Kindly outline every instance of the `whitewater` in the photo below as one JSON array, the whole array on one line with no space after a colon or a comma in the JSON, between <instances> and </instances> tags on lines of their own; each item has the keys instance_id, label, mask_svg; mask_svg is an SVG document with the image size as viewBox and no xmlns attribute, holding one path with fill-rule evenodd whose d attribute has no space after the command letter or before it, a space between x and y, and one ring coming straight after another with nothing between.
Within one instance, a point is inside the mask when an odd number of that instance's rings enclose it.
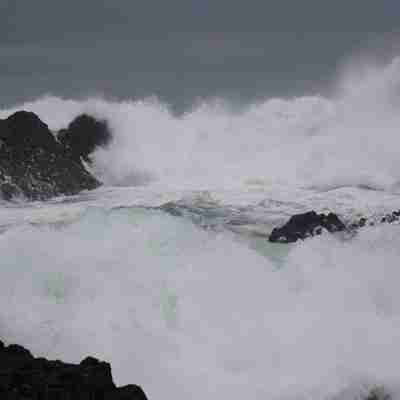
<instances>
[{"instance_id":1,"label":"whitewater","mask_svg":"<svg viewBox=\"0 0 400 400\"><path fill-rule=\"evenodd\" d=\"M397 224L368 227L349 237L325 234L293 245L271 244L266 239L271 230L293 214L310 210L337 212L346 222L363 216L377 219L386 213L400 208L400 57L387 64L348 68L328 96L319 95L286 99L272 98L238 108L221 99L203 101L179 116L155 98L118 102L99 98L76 100L47 96L0 111L0 119L21 108L36 113L55 133L83 112L107 121L114 137L110 145L94 152L92 171L104 184L101 188L74 196L27 204L23 199L0 203L0 338L24 345L36 355L76 362L89 354L111 362L116 384L138 383L151 399L171 398L176 399L357 399L373 388L382 387L395 399L400 397L399 361L400 335L400 293L399 288L400 228ZM171 215L160 207L167 202L182 211L180 216Z\"/></svg>"}]
</instances>

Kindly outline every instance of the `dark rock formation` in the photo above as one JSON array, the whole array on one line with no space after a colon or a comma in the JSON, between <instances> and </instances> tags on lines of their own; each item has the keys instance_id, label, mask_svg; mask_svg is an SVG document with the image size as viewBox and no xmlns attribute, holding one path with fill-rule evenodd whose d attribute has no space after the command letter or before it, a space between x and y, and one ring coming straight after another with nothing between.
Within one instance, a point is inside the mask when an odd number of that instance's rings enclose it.
<instances>
[{"instance_id":1,"label":"dark rock formation","mask_svg":"<svg viewBox=\"0 0 400 400\"><path fill-rule=\"evenodd\" d=\"M400 216L400 209L399 211L395 211L390 214L386 214L386 215L382 217L380 222L383 223L392 223L398 221Z\"/></svg>"},{"instance_id":2,"label":"dark rock formation","mask_svg":"<svg viewBox=\"0 0 400 400\"><path fill-rule=\"evenodd\" d=\"M89 163L90 161L89 155L99 146L106 146L111 140L112 136L106 121L99 121L91 116L83 114L73 120L66 129L59 131L57 137L66 149L68 156L78 161L82 158Z\"/></svg>"},{"instance_id":3,"label":"dark rock formation","mask_svg":"<svg viewBox=\"0 0 400 400\"><path fill-rule=\"evenodd\" d=\"M50 361L43 358L34 358L29 351L18 345L12 345L5 347L0 341L0 399L5 400L72 400L147 400L146 396L141 388L135 385L129 385L118 389L113 382L110 365L91 357L86 358L78 365L65 363L61 361Z\"/></svg>"},{"instance_id":4,"label":"dark rock formation","mask_svg":"<svg viewBox=\"0 0 400 400\"><path fill-rule=\"evenodd\" d=\"M80 159L70 157L64 146L55 140L47 125L40 120L34 113L20 111L4 120L0 120L0 194L3 198L8 200L19 194L31 200L42 200L58 195L69 195L76 194L82 190L97 188L100 184L85 168Z\"/></svg>"},{"instance_id":5,"label":"dark rock formation","mask_svg":"<svg viewBox=\"0 0 400 400\"><path fill-rule=\"evenodd\" d=\"M324 228L331 233L345 230L350 233L354 233L361 228L374 226L378 224L387 223L391 224L400 222L400 210L397 210L378 218L377 217L368 219L362 216L359 220L350 223L346 226L335 213L329 213L328 215L318 214L313 211L292 216L286 224L281 227L274 228L269 237L270 242L292 243L300 239L304 239L316 235L321 234Z\"/></svg>"},{"instance_id":6,"label":"dark rock formation","mask_svg":"<svg viewBox=\"0 0 400 400\"><path fill-rule=\"evenodd\" d=\"M0 198L2 198L5 200L9 201L16 197L19 197L21 194L20 190L14 185L8 182L4 182L0 184Z\"/></svg>"},{"instance_id":7,"label":"dark rock formation","mask_svg":"<svg viewBox=\"0 0 400 400\"><path fill-rule=\"evenodd\" d=\"M286 224L278 228L274 228L269 237L270 242L290 243L295 242L300 239L304 239L312 236L321 234L324 229L331 233L334 232L343 231L347 228L335 213L329 213L328 215L322 214L317 214L314 210L306 213L292 216Z\"/></svg>"},{"instance_id":8,"label":"dark rock formation","mask_svg":"<svg viewBox=\"0 0 400 400\"><path fill-rule=\"evenodd\" d=\"M392 396L388 393L384 387L380 386L375 386L377 387L374 387L368 392L366 398L365 396L365 400L391 400L392 398Z\"/></svg>"}]
</instances>

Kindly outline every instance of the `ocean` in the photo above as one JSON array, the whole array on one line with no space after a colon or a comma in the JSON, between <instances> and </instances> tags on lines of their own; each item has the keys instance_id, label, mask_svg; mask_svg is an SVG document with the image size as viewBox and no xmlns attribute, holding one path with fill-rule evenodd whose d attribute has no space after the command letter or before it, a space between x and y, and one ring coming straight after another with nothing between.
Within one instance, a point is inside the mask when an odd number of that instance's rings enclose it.
<instances>
[{"instance_id":1,"label":"ocean","mask_svg":"<svg viewBox=\"0 0 400 400\"><path fill-rule=\"evenodd\" d=\"M372 388L384 387L393 399L400 398L399 364L400 330L399 251L400 225L386 224L364 228L354 235L323 235L289 245L268 243L267 238L272 228L285 222L292 214L313 210L320 212L333 211L347 222L363 216L374 219L400 208L400 160L398 147L400 120L400 58L395 58L388 64L347 71L329 95L267 99L238 108L222 98L202 102L178 116L167 105L156 98L118 102L101 98L74 100L47 96L0 111L1 119L22 108L36 113L55 132L83 112L108 121L114 137L110 145L94 152L91 170L104 184L101 188L74 196L28 203L21 199L0 204L0 337L27 347L36 355L76 362L89 354L111 362L116 384L138 383L152 400L167 397L173 399L359 399ZM180 214L171 216L162 206L169 202Z\"/></svg>"}]
</instances>

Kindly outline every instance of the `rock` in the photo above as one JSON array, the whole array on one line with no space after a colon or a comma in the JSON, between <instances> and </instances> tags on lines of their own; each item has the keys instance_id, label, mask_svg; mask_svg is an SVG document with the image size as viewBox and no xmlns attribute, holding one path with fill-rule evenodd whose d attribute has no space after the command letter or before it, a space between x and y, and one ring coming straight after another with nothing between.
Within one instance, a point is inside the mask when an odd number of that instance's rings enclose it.
<instances>
[{"instance_id":1,"label":"rock","mask_svg":"<svg viewBox=\"0 0 400 400\"><path fill-rule=\"evenodd\" d=\"M336 214L330 212L328 215L318 214L313 211L302 214L298 214L291 217L287 223L281 227L274 228L269 237L270 242L292 243L299 239L303 239L321 234L324 229L331 233L346 230L348 233L353 234L361 228L374 226L379 223L397 223L400 219L400 210L396 210L379 218L375 221L362 217L358 220L351 222L347 226L340 220Z\"/></svg>"},{"instance_id":2,"label":"rock","mask_svg":"<svg viewBox=\"0 0 400 400\"><path fill-rule=\"evenodd\" d=\"M0 197L4 199L5 200L9 201L21 195L21 193L19 189L14 185L8 182L5 182L0 184Z\"/></svg>"},{"instance_id":3,"label":"rock","mask_svg":"<svg viewBox=\"0 0 400 400\"><path fill-rule=\"evenodd\" d=\"M84 190L89 190L97 187L101 184L87 171L81 161L68 156L66 149L56 140L46 124L39 119L33 112L19 111L4 120L0 120L0 195L7 200L21 194L31 200L42 200L59 195L72 195Z\"/></svg>"},{"instance_id":4,"label":"rock","mask_svg":"<svg viewBox=\"0 0 400 400\"><path fill-rule=\"evenodd\" d=\"M20 111L13 114L6 119L2 121L2 125L0 125L0 139L9 146L22 151L31 149L32 148L40 148L49 151L54 151L56 144L55 140L47 125L40 120L33 112Z\"/></svg>"},{"instance_id":5,"label":"rock","mask_svg":"<svg viewBox=\"0 0 400 400\"><path fill-rule=\"evenodd\" d=\"M335 213L329 213L328 215L322 214L318 214L314 211L309 212L292 216L286 224L278 228L274 228L269 237L270 242L290 243L295 242L300 239L304 239L308 237L321 234L324 229L331 233L345 230L347 228Z\"/></svg>"},{"instance_id":6,"label":"rock","mask_svg":"<svg viewBox=\"0 0 400 400\"><path fill-rule=\"evenodd\" d=\"M386 221L389 223L392 223L397 220L397 217L396 216L392 214L388 214L386 217Z\"/></svg>"},{"instance_id":7,"label":"rock","mask_svg":"<svg viewBox=\"0 0 400 400\"><path fill-rule=\"evenodd\" d=\"M389 400L393 397L385 390L385 388L381 386L377 386L375 387L374 387L368 392L366 398L365 396L365 400Z\"/></svg>"},{"instance_id":8,"label":"rock","mask_svg":"<svg viewBox=\"0 0 400 400\"><path fill-rule=\"evenodd\" d=\"M358 222L358 227L363 227L365 226L367 222L366 218L362 217Z\"/></svg>"},{"instance_id":9,"label":"rock","mask_svg":"<svg viewBox=\"0 0 400 400\"><path fill-rule=\"evenodd\" d=\"M97 120L93 117L86 114L82 114L76 118L68 125L67 129L62 130L57 134L58 139L66 149L68 155L78 161L82 158L89 163L90 161L89 155L98 147L108 145L112 138L107 122Z\"/></svg>"},{"instance_id":10,"label":"rock","mask_svg":"<svg viewBox=\"0 0 400 400\"><path fill-rule=\"evenodd\" d=\"M128 386L121 387L115 391L107 397L107 400L121 400L146 399L146 396L144 392L140 386L134 385L126 385Z\"/></svg>"},{"instance_id":11,"label":"rock","mask_svg":"<svg viewBox=\"0 0 400 400\"><path fill-rule=\"evenodd\" d=\"M146 395L140 387L135 385L129 385L118 389L113 382L110 365L91 357L86 358L78 365L65 363L61 361L50 361L43 358L34 358L29 351L18 345L12 345L5 347L0 341L0 398L6 400L32 399L85 400L147 400Z\"/></svg>"}]
</instances>

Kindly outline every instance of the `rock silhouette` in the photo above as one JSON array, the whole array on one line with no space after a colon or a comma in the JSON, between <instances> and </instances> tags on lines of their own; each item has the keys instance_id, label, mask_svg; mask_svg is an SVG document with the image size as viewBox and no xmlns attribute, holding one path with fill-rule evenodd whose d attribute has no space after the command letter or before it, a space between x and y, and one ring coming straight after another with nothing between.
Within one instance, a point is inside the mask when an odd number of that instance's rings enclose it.
<instances>
[{"instance_id":1,"label":"rock silhouette","mask_svg":"<svg viewBox=\"0 0 400 400\"><path fill-rule=\"evenodd\" d=\"M85 358L80 364L69 364L58 360L50 361L44 358L34 358L28 350L18 345L10 345L6 347L0 341L0 399L5 400L72 400L147 400L145 393L139 386L133 385L117 388L113 382L110 364L102 362L92 357Z\"/></svg>"},{"instance_id":2,"label":"rock silhouette","mask_svg":"<svg viewBox=\"0 0 400 400\"><path fill-rule=\"evenodd\" d=\"M23 111L19 111L5 119L0 121L0 194L6 201L20 195L30 200L44 200L54 196L76 194L83 190L89 190L97 188L101 183L87 170L79 157L70 154L70 148L56 140L46 124L34 113ZM93 135L93 128L88 134L89 136ZM100 128L104 126L99 123ZM84 137L83 130L80 131ZM95 127L99 126L94 123Z\"/></svg>"},{"instance_id":3,"label":"rock silhouette","mask_svg":"<svg viewBox=\"0 0 400 400\"><path fill-rule=\"evenodd\" d=\"M300 239L304 239L312 236L321 234L324 229L331 233L334 232L343 231L347 228L335 213L329 213L328 215L322 214L318 214L314 211L304 213L295 215L290 218L288 222L281 227L274 228L269 237L269 242L292 243Z\"/></svg>"}]
</instances>

